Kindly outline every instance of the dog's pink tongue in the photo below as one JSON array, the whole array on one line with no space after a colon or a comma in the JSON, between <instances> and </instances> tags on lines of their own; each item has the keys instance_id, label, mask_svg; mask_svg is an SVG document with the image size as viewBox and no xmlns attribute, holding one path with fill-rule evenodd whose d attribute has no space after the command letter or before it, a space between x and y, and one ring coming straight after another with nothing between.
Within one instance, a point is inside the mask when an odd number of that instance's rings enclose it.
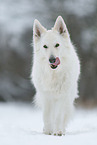
<instances>
[{"instance_id":1,"label":"dog's pink tongue","mask_svg":"<svg viewBox=\"0 0 97 145\"><path fill-rule=\"evenodd\" d=\"M52 64L55 66L56 66L60 64L60 60L57 56L56 59L55 63Z\"/></svg>"}]
</instances>

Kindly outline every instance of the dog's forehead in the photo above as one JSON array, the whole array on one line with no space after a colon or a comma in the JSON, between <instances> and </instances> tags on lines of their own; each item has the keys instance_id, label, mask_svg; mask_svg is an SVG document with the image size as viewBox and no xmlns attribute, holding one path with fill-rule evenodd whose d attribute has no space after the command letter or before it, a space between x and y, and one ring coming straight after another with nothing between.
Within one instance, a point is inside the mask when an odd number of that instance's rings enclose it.
<instances>
[{"instance_id":1,"label":"dog's forehead","mask_svg":"<svg viewBox=\"0 0 97 145\"><path fill-rule=\"evenodd\" d=\"M55 43L57 42L55 41L59 41L60 37L59 39L58 33L52 30L48 30L45 34L45 35L43 39L44 41L50 43L48 42L52 43L50 42Z\"/></svg>"},{"instance_id":2,"label":"dog's forehead","mask_svg":"<svg viewBox=\"0 0 97 145\"><path fill-rule=\"evenodd\" d=\"M56 31L51 30L47 30L46 35L48 36L55 37L56 35Z\"/></svg>"}]
</instances>

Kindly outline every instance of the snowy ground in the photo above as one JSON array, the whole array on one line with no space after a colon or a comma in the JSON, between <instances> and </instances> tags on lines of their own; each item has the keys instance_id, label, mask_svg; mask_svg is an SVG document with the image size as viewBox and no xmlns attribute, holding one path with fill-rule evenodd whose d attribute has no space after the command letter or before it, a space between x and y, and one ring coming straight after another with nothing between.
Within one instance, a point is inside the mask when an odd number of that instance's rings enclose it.
<instances>
[{"instance_id":1,"label":"snowy ground","mask_svg":"<svg viewBox=\"0 0 97 145\"><path fill-rule=\"evenodd\" d=\"M61 137L45 135L42 132L43 124L42 119L42 115L41 111L35 110L32 106L20 104L16 105L17 104L2 104L1 102L0 107L0 145L97 145L97 109L89 110L82 110L80 109L76 111L74 119L69 125L68 129L67 127L67 132L65 136L61 136Z\"/></svg>"}]
</instances>

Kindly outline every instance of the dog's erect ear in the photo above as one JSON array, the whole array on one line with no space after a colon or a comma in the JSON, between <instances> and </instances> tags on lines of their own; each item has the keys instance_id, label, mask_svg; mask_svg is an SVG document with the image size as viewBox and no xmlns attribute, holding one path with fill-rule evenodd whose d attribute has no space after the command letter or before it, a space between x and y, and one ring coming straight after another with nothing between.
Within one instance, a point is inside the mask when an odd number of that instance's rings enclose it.
<instances>
[{"instance_id":1,"label":"dog's erect ear","mask_svg":"<svg viewBox=\"0 0 97 145\"><path fill-rule=\"evenodd\" d=\"M45 32L46 32L46 30L40 23L36 18L34 21L33 29L33 33L36 38L42 37L41 36L41 34Z\"/></svg>"},{"instance_id":2,"label":"dog's erect ear","mask_svg":"<svg viewBox=\"0 0 97 145\"><path fill-rule=\"evenodd\" d=\"M61 34L63 34L67 32L68 33L66 25L62 17L61 16L57 16L59 17L57 18L55 23L54 28L56 30Z\"/></svg>"}]
</instances>

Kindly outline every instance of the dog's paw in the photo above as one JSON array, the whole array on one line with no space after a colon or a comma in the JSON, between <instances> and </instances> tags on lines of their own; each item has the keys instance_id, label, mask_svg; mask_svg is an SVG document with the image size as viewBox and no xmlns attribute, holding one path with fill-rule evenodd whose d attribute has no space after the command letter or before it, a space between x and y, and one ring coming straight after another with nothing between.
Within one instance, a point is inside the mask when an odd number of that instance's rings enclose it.
<instances>
[{"instance_id":1,"label":"dog's paw","mask_svg":"<svg viewBox=\"0 0 97 145\"><path fill-rule=\"evenodd\" d=\"M47 129L43 129L43 133L47 135L52 135L52 131L48 129L47 131Z\"/></svg>"},{"instance_id":2,"label":"dog's paw","mask_svg":"<svg viewBox=\"0 0 97 145\"><path fill-rule=\"evenodd\" d=\"M56 131L58 132L54 132L53 135L56 136L61 136L66 134L61 131Z\"/></svg>"},{"instance_id":3,"label":"dog's paw","mask_svg":"<svg viewBox=\"0 0 97 145\"><path fill-rule=\"evenodd\" d=\"M62 131L58 131L53 134L55 136L62 136Z\"/></svg>"}]
</instances>

